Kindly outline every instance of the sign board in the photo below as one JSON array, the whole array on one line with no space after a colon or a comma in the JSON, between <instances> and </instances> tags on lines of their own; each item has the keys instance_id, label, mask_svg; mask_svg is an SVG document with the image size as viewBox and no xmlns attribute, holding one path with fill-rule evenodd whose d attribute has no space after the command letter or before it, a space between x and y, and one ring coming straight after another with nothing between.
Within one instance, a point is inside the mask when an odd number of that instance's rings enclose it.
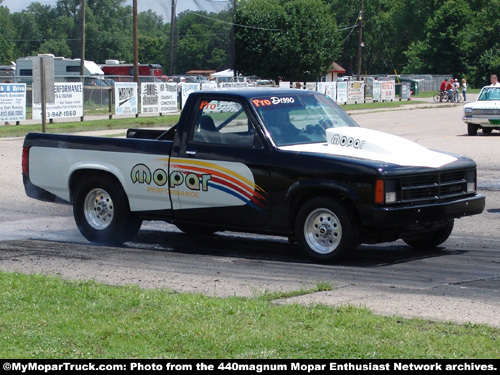
<instances>
[{"instance_id":1,"label":"sign board","mask_svg":"<svg viewBox=\"0 0 500 375\"><path fill-rule=\"evenodd\" d=\"M382 83L379 81L373 81L373 92L372 90L373 97L373 101L380 101L381 97L381 93Z\"/></svg>"},{"instance_id":2,"label":"sign board","mask_svg":"<svg viewBox=\"0 0 500 375\"><path fill-rule=\"evenodd\" d=\"M337 97L337 89L336 91L337 86L336 82L318 82L318 91L326 95L335 102L337 100L336 95Z\"/></svg>"},{"instance_id":3,"label":"sign board","mask_svg":"<svg viewBox=\"0 0 500 375\"><path fill-rule=\"evenodd\" d=\"M134 114L138 114L138 106L139 98L138 100L137 82L115 82L114 96L115 114L117 115Z\"/></svg>"},{"instance_id":4,"label":"sign board","mask_svg":"<svg viewBox=\"0 0 500 375\"><path fill-rule=\"evenodd\" d=\"M347 82L345 81L340 81L338 82L337 83L337 102L340 103L346 103L348 98L348 94L347 89L348 91Z\"/></svg>"},{"instance_id":5,"label":"sign board","mask_svg":"<svg viewBox=\"0 0 500 375\"><path fill-rule=\"evenodd\" d=\"M177 112L177 85L174 83L161 83L156 82L152 83L141 83L141 114L154 113Z\"/></svg>"},{"instance_id":6,"label":"sign board","mask_svg":"<svg viewBox=\"0 0 500 375\"><path fill-rule=\"evenodd\" d=\"M381 100L384 101L394 101L395 97L395 81L390 80L392 81L381 81Z\"/></svg>"},{"instance_id":7,"label":"sign board","mask_svg":"<svg viewBox=\"0 0 500 375\"><path fill-rule=\"evenodd\" d=\"M45 103L55 103L54 80L54 57L51 55L41 55L32 58L32 69L33 81L32 85L33 95L33 103L42 103L42 93L45 93Z\"/></svg>"},{"instance_id":8,"label":"sign board","mask_svg":"<svg viewBox=\"0 0 500 375\"><path fill-rule=\"evenodd\" d=\"M348 102L363 102L364 100L364 81L348 81Z\"/></svg>"},{"instance_id":9,"label":"sign board","mask_svg":"<svg viewBox=\"0 0 500 375\"><path fill-rule=\"evenodd\" d=\"M184 104L185 104L188 97L192 92L195 92L200 91L200 85L197 83L182 83L181 86L181 104L183 109Z\"/></svg>"},{"instance_id":10,"label":"sign board","mask_svg":"<svg viewBox=\"0 0 500 375\"><path fill-rule=\"evenodd\" d=\"M13 121L11 122L21 121L26 119L26 84L17 84L5 83L0 85L0 122L6 122Z\"/></svg>"},{"instance_id":11,"label":"sign board","mask_svg":"<svg viewBox=\"0 0 500 375\"><path fill-rule=\"evenodd\" d=\"M54 84L54 89L55 103L49 104L46 105L46 117L50 119L77 117L83 117L83 107L84 103L83 96L83 84L80 82L60 82ZM35 103L33 97L33 106L32 119L42 119L42 108L41 103Z\"/></svg>"}]
</instances>

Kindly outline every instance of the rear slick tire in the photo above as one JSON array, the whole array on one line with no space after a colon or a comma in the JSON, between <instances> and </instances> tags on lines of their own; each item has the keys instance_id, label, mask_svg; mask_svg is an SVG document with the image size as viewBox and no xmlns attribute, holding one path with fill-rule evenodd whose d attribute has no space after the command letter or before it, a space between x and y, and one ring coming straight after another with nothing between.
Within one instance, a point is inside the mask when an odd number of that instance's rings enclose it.
<instances>
[{"instance_id":1,"label":"rear slick tire","mask_svg":"<svg viewBox=\"0 0 500 375\"><path fill-rule=\"evenodd\" d=\"M127 197L120 184L109 177L96 175L85 180L80 181L80 185L75 192L73 204L73 212L76 223L82 235L91 242L100 244L111 245L120 245L134 238L137 234L143 221L139 219L130 212L130 210Z\"/></svg>"}]
</instances>

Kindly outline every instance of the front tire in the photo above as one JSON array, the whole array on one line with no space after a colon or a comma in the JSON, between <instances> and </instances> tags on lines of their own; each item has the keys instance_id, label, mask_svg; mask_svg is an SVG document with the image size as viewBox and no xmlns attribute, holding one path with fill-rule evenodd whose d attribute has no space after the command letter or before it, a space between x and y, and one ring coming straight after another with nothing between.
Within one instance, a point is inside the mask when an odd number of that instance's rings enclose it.
<instances>
[{"instance_id":1,"label":"front tire","mask_svg":"<svg viewBox=\"0 0 500 375\"><path fill-rule=\"evenodd\" d=\"M315 198L305 203L300 209L296 218L295 229L295 235L299 244L309 257L317 261L325 262L328 261L338 261L344 258L353 251L357 243L357 225L351 216L341 204L334 200L327 198Z\"/></svg>"},{"instance_id":2,"label":"front tire","mask_svg":"<svg viewBox=\"0 0 500 375\"><path fill-rule=\"evenodd\" d=\"M477 125L471 123L467 123L467 127L468 135L471 136L476 136L477 134L478 129Z\"/></svg>"},{"instance_id":3,"label":"front tire","mask_svg":"<svg viewBox=\"0 0 500 375\"><path fill-rule=\"evenodd\" d=\"M403 241L412 247L419 250L431 250L445 242L448 239L452 232L454 227L454 220L451 220L442 227L438 229L432 230L426 232L415 234L410 234L402 237Z\"/></svg>"},{"instance_id":4,"label":"front tire","mask_svg":"<svg viewBox=\"0 0 500 375\"><path fill-rule=\"evenodd\" d=\"M133 215L130 211L127 197L120 184L107 176L100 175L80 181L80 185L75 192L73 206L73 211L75 220L78 227L83 236L91 242L109 245L119 245L134 238L141 227L142 221Z\"/></svg>"}]
</instances>

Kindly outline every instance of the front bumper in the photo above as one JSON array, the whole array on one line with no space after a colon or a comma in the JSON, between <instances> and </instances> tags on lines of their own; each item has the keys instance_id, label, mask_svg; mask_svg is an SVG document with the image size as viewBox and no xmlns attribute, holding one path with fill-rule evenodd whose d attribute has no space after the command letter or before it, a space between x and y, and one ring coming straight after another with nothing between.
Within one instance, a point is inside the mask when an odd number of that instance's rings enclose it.
<instances>
[{"instance_id":1,"label":"front bumper","mask_svg":"<svg viewBox=\"0 0 500 375\"><path fill-rule=\"evenodd\" d=\"M465 123L469 123L479 125L482 127L500 128L500 118L498 117L494 118L488 117L476 117L478 116L469 117L465 116L461 118Z\"/></svg>"},{"instance_id":2,"label":"front bumper","mask_svg":"<svg viewBox=\"0 0 500 375\"><path fill-rule=\"evenodd\" d=\"M400 228L417 225L426 225L438 222L446 221L457 218L479 214L483 212L485 205L485 197L481 195L477 194L475 196L465 198L451 202L436 203L432 204L400 207L376 207L372 208L372 226L383 228Z\"/></svg>"}]
</instances>

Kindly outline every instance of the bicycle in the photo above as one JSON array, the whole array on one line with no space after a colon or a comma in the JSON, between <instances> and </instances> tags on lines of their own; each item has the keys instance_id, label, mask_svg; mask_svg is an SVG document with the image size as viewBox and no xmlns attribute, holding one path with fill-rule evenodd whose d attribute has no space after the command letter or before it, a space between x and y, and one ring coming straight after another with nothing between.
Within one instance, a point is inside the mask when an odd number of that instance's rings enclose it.
<instances>
[{"instance_id":1,"label":"bicycle","mask_svg":"<svg viewBox=\"0 0 500 375\"><path fill-rule=\"evenodd\" d=\"M463 98L458 91L454 91L454 92L451 99L452 102L459 103L463 101Z\"/></svg>"},{"instance_id":2,"label":"bicycle","mask_svg":"<svg viewBox=\"0 0 500 375\"><path fill-rule=\"evenodd\" d=\"M434 94L433 97L434 102L448 102L450 99L447 91L442 91L442 92Z\"/></svg>"}]
</instances>

